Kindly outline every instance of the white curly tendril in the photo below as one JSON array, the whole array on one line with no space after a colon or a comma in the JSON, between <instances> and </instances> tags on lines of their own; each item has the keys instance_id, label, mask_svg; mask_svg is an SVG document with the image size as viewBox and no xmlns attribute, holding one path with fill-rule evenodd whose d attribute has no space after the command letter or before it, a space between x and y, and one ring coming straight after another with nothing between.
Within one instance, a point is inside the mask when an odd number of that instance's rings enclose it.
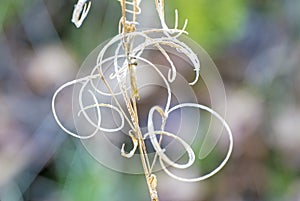
<instances>
[{"instance_id":1,"label":"white curly tendril","mask_svg":"<svg viewBox=\"0 0 300 201\"><path fill-rule=\"evenodd\" d=\"M71 21L74 23L77 28L79 28L82 24L85 19L86 18L91 6L91 0L78 0L78 3L74 5L74 8Z\"/></svg>"},{"instance_id":2,"label":"white curly tendril","mask_svg":"<svg viewBox=\"0 0 300 201\"><path fill-rule=\"evenodd\" d=\"M135 0L131 1L119 0L122 7L123 14L120 20L120 33L109 41L98 53L97 59L89 75L66 83L60 87L54 94L52 101L52 109L55 119L60 127L67 133L75 137L82 139L89 139L102 132L110 133L121 132L125 125L131 129L127 132L133 143L133 149L128 153L125 152L125 143L120 149L122 157L131 158L139 148L140 153L146 155L142 160L147 180L152 180L156 183L155 175L152 174L152 169L157 157L163 170L170 176L178 180L188 182L194 182L204 180L214 175L226 164L229 159L233 149L233 138L230 128L226 122L217 112L206 106L194 103L181 103L171 107L172 97L172 91L170 85L176 80L178 67L176 63L168 50L171 49L178 55L184 58L193 66L195 74L194 79L189 82L190 86L196 84L200 76L200 62L198 56L194 53L192 49L178 38L183 34L187 34L185 29L187 25L187 19L182 29L178 29L178 13L176 9L175 14L175 27L171 29L165 24L164 5L164 0L155 0L158 14L162 28L139 31L136 30L136 15L142 13L139 5L142 0ZM220 164L208 174L194 178L183 178L172 173L169 169L171 167L179 169L184 169L192 166L195 160L195 153L189 144L181 138L173 133L165 130L165 124L168 118L171 113L182 108L192 108L196 110L204 110L219 120L224 127L229 137L229 145L226 156ZM144 98L139 96L138 91L139 87L136 81L136 71L142 65L146 65L153 70L162 81L167 93L167 97L163 106L154 105L149 111L148 115L147 132L142 133L139 123L136 101ZM79 91L76 97L79 109L76 113L77 116L83 118L93 130L88 133L77 133L72 131L64 126L57 113L56 108L56 99L59 93L66 88L74 85L79 86ZM187 162L183 164L173 161L167 156L165 148L162 148L161 142L162 136L167 136L178 142L186 151L188 158ZM90 1L84 0L79 0L74 9L72 22L78 27L82 24L90 8ZM145 51L150 49L158 51L168 64L169 68L167 73L161 71L157 64L145 56ZM106 127L104 121L104 110L111 110L119 120L114 127ZM143 141L149 138L156 155L151 165L147 156L147 151ZM154 127L154 116L157 112L163 121L159 130ZM154 183L148 183L152 200L158 200ZM110 64L109 75L103 67ZM133 15L129 21L126 16L129 14ZM88 101L82 95L89 96ZM90 111L94 111L92 117Z\"/></svg>"}]
</instances>

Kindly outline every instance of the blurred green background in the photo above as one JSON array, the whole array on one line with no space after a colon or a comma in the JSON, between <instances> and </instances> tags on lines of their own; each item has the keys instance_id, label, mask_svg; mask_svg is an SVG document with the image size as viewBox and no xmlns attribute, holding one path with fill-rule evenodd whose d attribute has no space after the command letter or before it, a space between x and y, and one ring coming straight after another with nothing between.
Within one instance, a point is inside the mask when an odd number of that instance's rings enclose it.
<instances>
[{"instance_id":1,"label":"blurred green background","mask_svg":"<svg viewBox=\"0 0 300 201\"><path fill-rule=\"evenodd\" d=\"M209 180L193 184L184 184L165 177L163 173L158 176L164 182L159 183L158 191L162 201L300 201L300 195L300 30L300 0L292 0L166 0L166 12L167 22L172 26L175 8L179 9L179 21L182 25L185 18L189 19L188 29L189 36L207 50L218 67L224 82L227 94L227 119L233 131L235 142L233 157L221 172ZM1 0L0 5L0 201L78 201L87 200L92 201L149 200L146 183L143 176L122 174L102 166L89 155L79 141L62 132L54 122L50 107L52 95L59 85L74 78L79 67L86 56L99 44L117 34L120 15L120 6L117 0L94 0L90 13L80 29L76 29L70 21L75 0ZM156 14L153 0L142 0L143 12L148 13L144 21L143 27L152 27ZM213 158L205 162L214 162Z\"/></svg>"}]
</instances>

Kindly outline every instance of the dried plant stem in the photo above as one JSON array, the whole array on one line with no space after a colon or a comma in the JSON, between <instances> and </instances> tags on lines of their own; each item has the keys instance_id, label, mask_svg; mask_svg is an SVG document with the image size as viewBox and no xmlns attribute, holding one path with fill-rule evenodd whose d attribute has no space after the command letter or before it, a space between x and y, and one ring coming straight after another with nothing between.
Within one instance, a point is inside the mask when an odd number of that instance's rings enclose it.
<instances>
[{"instance_id":1,"label":"dried plant stem","mask_svg":"<svg viewBox=\"0 0 300 201\"><path fill-rule=\"evenodd\" d=\"M144 141L142 134L139 127L138 118L136 118L137 123L136 121L137 129L136 133L138 140L138 144L140 155L141 160L147 184L152 201L158 201L157 190L156 191L157 182L156 177L153 173L152 175L152 169L150 166L149 159ZM133 95L132 100L134 109L135 107L135 111L136 117L138 113L137 112L136 99Z\"/></svg>"},{"instance_id":2,"label":"dried plant stem","mask_svg":"<svg viewBox=\"0 0 300 201\"><path fill-rule=\"evenodd\" d=\"M132 32L136 30L135 26L136 22L136 16L138 12L138 7L137 0L132 1L133 8L132 17L132 22L129 24L126 19L126 0L120 0L122 12L122 16L120 20L120 24L122 24L123 29L119 29L123 34L123 45L125 53L127 60L128 70L130 73L130 79L131 93L132 91L131 98L131 103L125 88L121 89L123 96L127 106L128 111L131 117L134 128L135 137L138 139L138 147L140 154L141 161L150 195L152 201L158 201L157 191L156 189L157 183L156 176L151 173L153 165L150 166L149 158L147 152L142 133L141 132L139 124L137 103L137 99L139 99L138 91L136 81L135 68L137 64L136 61L132 61L131 55L134 42L134 37L129 37L126 35L128 32Z\"/></svg>"}]
</instances>

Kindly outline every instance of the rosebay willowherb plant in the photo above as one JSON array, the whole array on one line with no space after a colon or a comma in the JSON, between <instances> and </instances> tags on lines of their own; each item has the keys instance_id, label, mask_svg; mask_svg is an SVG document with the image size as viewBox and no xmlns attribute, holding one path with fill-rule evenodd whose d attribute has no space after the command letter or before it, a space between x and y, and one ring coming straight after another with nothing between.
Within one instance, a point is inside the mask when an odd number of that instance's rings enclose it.
<instances>
[{"instance_id":1,"label":"rosebay willowherb plant","mask_svg":"<svg viewBox=\"0 0 300 201\"><path fill-rule=\"evenodd\" d=\"M119 25L119 34L103 45L95 49L88 58L82 68L78 78L63 85L55 92L52 102L52 108L55 119L60 127L67 133L75 137L82 139L88 150L100 161L105 153L95 154L95 148L106 151L108 145L106 145L107 139L98 136L105 136L109 133L124 133L129 136L132 143L132 149L127 153L125 143L118 147L118 154L129 160L138 156L142 164L142 171L146 178L151 200L158 201L157 184L157 179L154 171L161 169L175 179L186 182L194 182L204 180L216 174L228 161L233 148L233 140L231 130L223 118L211 108L197 103L195 98L185 98L190 96L188 86L196 84L200 77L200 63L204 63L201 57L205 53L195 53L186 43L181 40L183 34L188 34L185 30L187 23L186 19L182 29L178 29L178 12L175 10L175 28L169 28L165 21L164 0L155 0L156 9L161 23L161 28L138 31L135 29L139 24L136 16L141 13L140 0L119 0L122 8L122 15ZM198 125L199 118L198 113L203 110L209 113L222 124L229 137L229 147L224 159L215 169L204 175L194 178L185 178L172 172L169 168L182 169L189 168L195 161L195 154L190 144L179 135L167 129L170 116L178 114L184 119L190 116L179 113L185 109L196 110L197 115L192 115ZM66 128L58 117L55 105L57 96L62 90L73 85L73 111L77 133ZM149 98L151 91L144 90L147 85L163 86L161 94L156 96L164 101L160 104L153 104L147 111L147 119L142 127L140 109L139 102ZM77 27L81 26L91 6L91 1L85 0L79 0L74 9L72 21ZM190 83L186 82L179 72L184 62L192 66L195 73L194 78ZM167 154L168 145L174 142L181 148L172 149L175 151L180 150L174 158ZM185 164L177 161L184 153L188 158ZM103 162L115 169L117 164ZM160 64L158 60L163 60L165 64ZM169 138L167 145L164 139ZM189 129L183 125L182 128ZM129 173L139 173L134 171Z\"/></svg>"}]
</instances>

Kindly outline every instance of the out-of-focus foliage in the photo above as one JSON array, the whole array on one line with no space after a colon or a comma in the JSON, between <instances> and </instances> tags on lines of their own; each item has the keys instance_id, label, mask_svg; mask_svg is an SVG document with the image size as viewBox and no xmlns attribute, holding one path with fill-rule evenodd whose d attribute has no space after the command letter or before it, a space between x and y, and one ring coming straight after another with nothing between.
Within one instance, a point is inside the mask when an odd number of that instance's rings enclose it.
<instances>
[{"instance_id":1,"label":"out-of-focus foliage","mask_svg":"<svg viewBox=\"0 0 300 201\"><path fill-rule=\"evenodd\" d=\"M0 11L0 20L1 30L2 32L2 27L5 19L8 19L18 12L20 6L13 1L5 0L4 0L1 2ZM17 3L21 4L22 3L21 1L17 1Z\"/></svg>"},{"instance_id":2,"label":"out-of-focus foliage","mask_svg":"<svg viewBox=\"0 0 300 201\"><path fill-rule=\"evenodd\" d=\"M234 0L221 0L217 1L199 0L190 0L186 1L178 0L172 0L166 1L168 6L167 13L172 13L174 9L178 9L180 18L183 23L183 18L187 18L189 22L187 30L190 37L199 43L205 48L213 51L225 43L236 40L236 38L240 37L243 30L243 25L247 16L248 12L248 1ZM168 21L173 23L172 19L168 16Z\"/></svg>"},{"instance_id":3,"label":"out-of-focus foliage","mask_svg":"<svg viewBox=\"0 0 300 201\"><path fill-rule=\"evenodd\" d=\"M3 0L1 1L0 12L0 34L2 31L3 25L7 23L7 24L11 23L9 22L17 16L20 11L25 9L31 6L32 2L34 2L34 0L19 1L20 0Z\"/></svg>"},{"instance_id":4,"label":"out-of-focus foliage","mask_svg":"<svg viewBox=\"0 0 300 201\"><path fill-rule=\"evenodd\" d=\"M175 181L158 172L158 190L162 200L183 201L200 200L221 201L243 201L250 200L271 201L299 201L300 197L300 137L299 133L300 111L300 0L275 1L271 0L188 0L166 0L166 18L171 28L174 21L174 8L179 10L180 26L187 17L189 21L187 29L189 36L210 52L219 69L227 90L227 119L233 130L235 143L234 154L226 167L218 174L209 180L195 184L187 184ZM60 201L98 200L110 201L145 200L149 197L143 176L120 174L102 166L88 154L81 143L62 132L54 122L50 109L52 94L59 85L74 78L77 70L88 53L101 43L117 34L120 8L118 0L93 0L91 11L80 30L70 23L74 0L1 0L0 5L0 195L0 201L21 200L55 200ZM206 159L198 161L199 169L206 171L212 168L222 155L223 148L227 141L221 139L216 149ZM64 115L69 115L71 98L69 102L59 103ZM153 9L153 14L148 16L151 21L157 14ZM200 100L210 100L204 94ZM153 0L142 0L142 4L148 1L154 4ZM70 94L66 93L65 97L70 99ZM201 144L201 139L193 145Z\"/></svg>"}]
</instances>

